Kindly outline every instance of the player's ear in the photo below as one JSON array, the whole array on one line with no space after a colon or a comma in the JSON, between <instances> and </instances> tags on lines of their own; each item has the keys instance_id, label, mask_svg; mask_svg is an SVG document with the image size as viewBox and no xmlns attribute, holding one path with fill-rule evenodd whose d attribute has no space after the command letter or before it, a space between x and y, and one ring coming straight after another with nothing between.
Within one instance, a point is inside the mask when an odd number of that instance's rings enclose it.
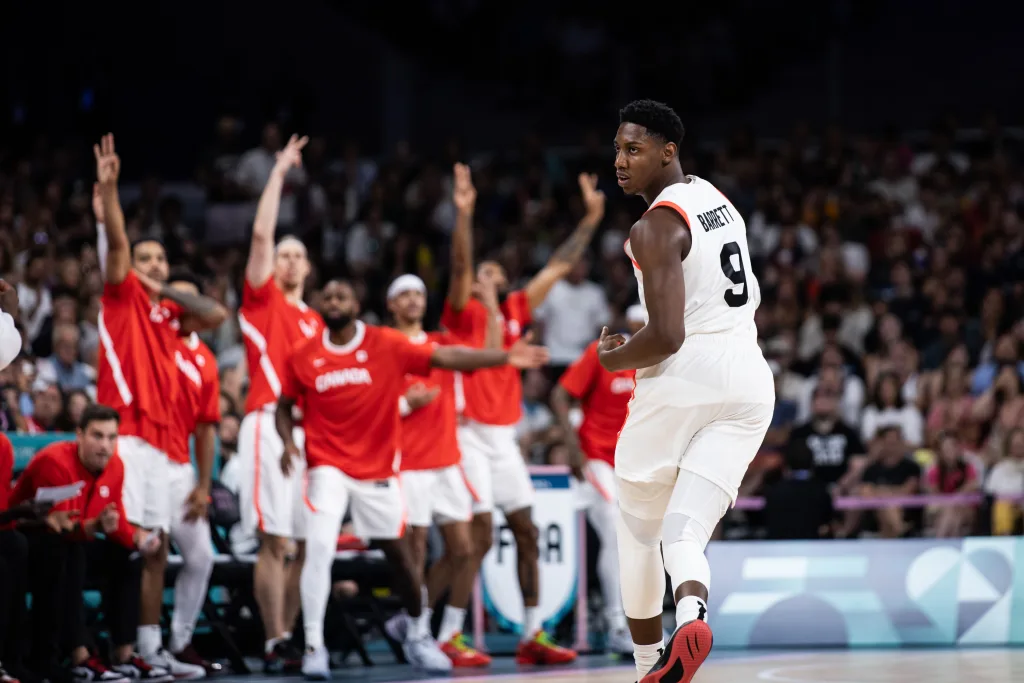
<instances>
[{"instance_id":1,"label":"player's ear","mask_svg":"<svg viewBox=\"0 0 1024 683\"><path fill-rule=\"evenodd\" d=\"M662 151L662 162L663 166L669 165L676 156L678 152L678 148L676 143L670 141L665 144Z\"/></svg>"}]
</instances>

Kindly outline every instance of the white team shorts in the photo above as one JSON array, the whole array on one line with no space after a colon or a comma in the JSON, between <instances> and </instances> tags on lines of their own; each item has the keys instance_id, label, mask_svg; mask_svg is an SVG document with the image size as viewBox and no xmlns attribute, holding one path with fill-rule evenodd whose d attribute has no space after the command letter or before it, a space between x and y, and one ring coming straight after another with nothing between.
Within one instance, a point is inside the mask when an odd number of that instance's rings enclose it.
<instances>
[{"instance_id":1,"label":"white team shorts","mask_svg":"<svg viewBox=\"0 0 1024 683\"><path fill-rule=\"evenodd\" d=\"M334 466L318 466L309 470L307 495L310 514L309 526L313 533L322 534L331 533L335 547L346 510L350 510L355 536L365 540L393 540L403 537L407 518L405 504L398 478L394 477L384 480L358 480L350 477Z\"/></svg>"},{"instance_id":2,"label":"white team shorts","mask_svg":"<svg viewBox=\"0 0 1024 683\"><path fill-rule=\"evenodd\" d=\"M184 517L187 511L187 503L188 497L195 487L197 478L194 466L190 463L182 464L174 462L169 462L167 472L168 503L170 512L170 525L172 529L184 522Z\"/></svg>"},{"instance_id":3,"label":"white team shorts","mask_svg":"<svg viewBox=\"0 0 1024 683\"><path fill-rule=\"evenodd\" d=\"M170 464L167 454L140 438L135 436L118 436L118 453L124 465L124 477L122 499L127 521L144 529L170 531L170 520L169 491L167 485L167 472Z\"/></svg>"},{"instance_id":4,"label":"white team shorts","mask_svg":"<svg viewBox=\"0 0 1024 683\"><path fill-rule=\"evenodd\" d=\"M585 478L579 489L579 496L580 509L589 510L603 504L615 504L617 500L615 473L612 465L602 460L593 459L588 461L583 473Z\"/></svg>"},{"instance_id":5,"label":"white team shorts","mask_svg":"<svg viewBox=\"0 0 1024 683\"><path fill-rule=\"evenodd\" d=\"M462 456L462 466L471 492L474 496L473 513L488 513L499 507L506 515L533 505L534 491L529 473L516 438L514 426L493 426L469 421L458 428L458 441Z\"/></svg>"},{"instance_id":6,"label":"white team shorts","mask_svg":"<svg viewBox=\"0 0 1024 683\"><path fill-rule=\"evenodd\" d=\"M238 453L240 472L239 498L242 530L259 531L267 535L300 540L305 538L307 508L304 501L305 487L305 458L293 458L291 475L285 476L281 468L283 444L277 432L273 410L266 409L247 413L240 426L238 441ZM297 426L292 437L301 451L304 445L304 431Z\"/></svg>"},{"instance_id":7,"label":"white team shorts","mask_svg":"<svg viewBox=\"0 0 1024 683\"><path fill-rule=\"evenodd\" d=\"M458 464L438 469L404 471L400 473L401 486L408 513L408 524L417 527L430 527L434 521L441 525L457 522L468 522L472 517L473 497L468 488L462 468Z\"/></svg>"},{"instance_id":8,"label":"white team shorts","mask_svg":"<svg viewBox=\"0 0 1024 683\"><path fill-rule=\"evenodd\" d=\"M615 471L617 477L628 482L674 484L679 470L689 471L714 483L727 493L734 503L746 470L761 446L774 411L774 378L754 340L728 335L694 335L686 339L682 348L663 375L638 380L616 448Z\"/></svg>"}]
</instances>

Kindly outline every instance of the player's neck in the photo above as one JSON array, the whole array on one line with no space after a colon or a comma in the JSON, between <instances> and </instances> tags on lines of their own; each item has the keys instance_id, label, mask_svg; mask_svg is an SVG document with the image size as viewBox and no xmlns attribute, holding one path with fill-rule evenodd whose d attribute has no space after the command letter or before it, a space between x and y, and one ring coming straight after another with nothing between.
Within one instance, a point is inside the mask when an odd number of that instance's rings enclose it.
<instances>
[{"instance_id":1,"label":"player's neck","mask_svg":"<svg viewBox=\"0 0 1024 683\"><path fill-rule=\"evenodd\" d=\"M659 179L641 193L643 199L650 206L666 187L678 183L689 182L686 176L678 165L674 165L667 169L663 177Z\"/></svg>"},{"instance_id":2,"label":"player's neck","mask_svg":"<svg viewBox=\"0 0 1024 683\"><path fill-rule=\"evenodd\" d=\"M395 327L404 335L411 338L419 335L423 333L422 321L404 321L396 318Z\"/></svg>"},{"instance_id":3,"label":"player's neck","mask_svg":"<svg viewBox=\"0 0 1024 683\"><path fill-rule=\"evenodd\" d=\"M287 301L292 304L297 305L302 302L304 293L302 285L289 287L278 281L278 286Z\"/></svg>"},{"instance_id":4,"label":"player's neck","mask_svg":"<svg viewBox=\"0 0 1024 683\"><path fill-rule=\"evenodd\" d=\"M356 321L354 320L338 331L332 330L328 330L328 338L333 345L339 346L343 346L347 344L355 337L356 331Z\"/></svg>"}]
</instances>

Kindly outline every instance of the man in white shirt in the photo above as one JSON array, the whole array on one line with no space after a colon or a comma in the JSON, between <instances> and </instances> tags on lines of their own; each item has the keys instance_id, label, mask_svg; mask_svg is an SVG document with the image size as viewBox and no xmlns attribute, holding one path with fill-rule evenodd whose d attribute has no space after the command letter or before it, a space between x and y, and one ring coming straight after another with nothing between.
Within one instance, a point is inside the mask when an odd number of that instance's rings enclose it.
<instances>
[{"instance_id":1,"label":"man in white shirt","mask_svg":"<svg viewBox=\"0 0 1024 683\"><path fill-rule=\"evenodd\" d=\"M22 336L16 325L19 308L17 288L0 279L0 370L6 368L21 352L23 345Z\"/></svg>"},{"instance_id":2,"label":"man in white shirt","mask_svg":"<svg viewBox=\"0 0 1024 683\"><path fill-rule=\"evenodd\" d=\"M589 272L589 263L584 259L577 264L566 278L555 283L544 302L535 313L535 319L543 324L545 345L551 353L550 376L553 381L560 377L566 368L575 361L609 321L611 316L606 296L602 287L586 279Z\"/></svg>"}]
</instances>

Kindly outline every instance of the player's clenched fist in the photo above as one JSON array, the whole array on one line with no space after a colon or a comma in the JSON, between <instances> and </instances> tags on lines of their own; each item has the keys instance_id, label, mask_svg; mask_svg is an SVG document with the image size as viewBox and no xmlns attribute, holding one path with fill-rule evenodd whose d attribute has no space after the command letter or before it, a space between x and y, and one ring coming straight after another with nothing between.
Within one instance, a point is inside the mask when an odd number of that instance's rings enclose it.
<instances>
[{"instance_id":1,"label":"player's clenched fist","mask_svg":"<svg viewBox=\"0 0 1024 683\"><path fill-rule=\"evenodd\" d=\"M607 325L602 330L597 348L598 358L602 366L609 369L605 361L606 354L623 345L626 341L625 337L620 334L610 334Z\"/></svg>"}]
</instances>

